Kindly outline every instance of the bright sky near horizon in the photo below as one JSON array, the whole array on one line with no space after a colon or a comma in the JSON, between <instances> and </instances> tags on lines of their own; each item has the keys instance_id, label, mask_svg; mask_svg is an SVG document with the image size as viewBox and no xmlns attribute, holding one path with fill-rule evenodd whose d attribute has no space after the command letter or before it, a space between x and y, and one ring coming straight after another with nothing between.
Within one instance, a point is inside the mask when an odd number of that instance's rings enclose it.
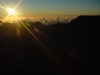
<instances>
[{"instance_id":1,"label":"bright sky near horizon","mask_svg":"<svg viewBox=\"0 0 100 75\"><path fill-rule=\"evenodd\" d=\"M16 11L23 14L23 16L34 15L100 15L100 0L23 0L20 5L16 8ZM3 0L9 7L13 8L20 0ZM0 8L0 14L1 12L0 16L8 14L7 13L4 9ZM0 2L0 6L4 6L1 1Z\"/></svg>"}]
</instances>

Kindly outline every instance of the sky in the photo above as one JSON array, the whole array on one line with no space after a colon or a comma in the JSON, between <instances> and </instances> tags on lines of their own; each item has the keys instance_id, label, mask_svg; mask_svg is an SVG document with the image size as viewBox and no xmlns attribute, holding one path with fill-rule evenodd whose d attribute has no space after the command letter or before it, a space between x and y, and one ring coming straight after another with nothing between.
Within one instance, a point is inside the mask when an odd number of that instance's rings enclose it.
<instances>
[{"instance_id":1,"label":"sky","mask_svg":"<svg viewBox=\"0 0 100 75\"><path fill-rule=\"evenodd\" d=\"M100 0L23 0L19 6L17 7L15 11L19 12L20 13L24 16L40 15L100 15ZM14 6L21 0L3 0L10 8L14 8ZM1 12L0 16L8 14L7 13L4 9L0 8L0 14ZM0 2L0 6L5 6L1 3L3 2Z\"/></svg>"}]
</instances>

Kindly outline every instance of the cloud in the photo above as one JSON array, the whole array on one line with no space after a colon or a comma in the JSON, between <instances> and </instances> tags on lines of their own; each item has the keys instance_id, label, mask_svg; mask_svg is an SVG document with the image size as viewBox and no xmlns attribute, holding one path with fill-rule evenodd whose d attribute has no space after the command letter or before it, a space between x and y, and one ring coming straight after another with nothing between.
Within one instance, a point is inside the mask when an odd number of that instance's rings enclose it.
<instances>
[{"instance_id":1,"label":"cloud","mask_svg":"<svg viewBox=\"0 0 100 75\"><path fill-rule=\"evenodd\" d=\"M44 24L45 25L49 25L59 23L68 23L72 20L76 18L76 16L67 16L63 15L65 16L36 16L24 17L20 17L21 20L27 22L39 22ZM6 22L15 22L16 21L17 22L16 18L14 17L9 17L7 21L6 19ZM1 21L1 17L0 19Z\"/></svg>"},{"instance_id":2,"label":"cloud","mask_svg":"<svg viewBox=\"0 0 100 75\"><path fill-rule=\"evenodd\" d=\"M27 20L30 21L37 22L37 21L42 23L46 25L49 25L59 23L68 23L72 20L76 18L76 16L33 16L35 17L30 17L28 18L27 16L26 22Z\"/></svg>"}]
</instances>

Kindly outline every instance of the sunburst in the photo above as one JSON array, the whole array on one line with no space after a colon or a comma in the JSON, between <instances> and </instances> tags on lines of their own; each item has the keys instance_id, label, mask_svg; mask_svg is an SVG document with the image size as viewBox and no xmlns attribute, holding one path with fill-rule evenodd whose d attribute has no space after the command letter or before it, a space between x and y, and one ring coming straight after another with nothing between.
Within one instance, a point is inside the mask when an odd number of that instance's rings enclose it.
<instances>
[{"instance_id":1,"label":"sunburst","mask_svg":"<svg viewBox=\"0 0 100 75\"><path fill-rule=\"evenodd\" d=\"M19 17L16 16L16 14L15 10L19 5L22 1L23 0L20 0L20 1L13 9L8 7L8 5L2 0L0 1L5 5L6 9L8 12L9 13L4 19L0 25L2 25L2 24L10 15L14 15L16 18L26 29L32 36L44 49L49 53L50 53L48 50L40 41L31 31L19 18Z\"/></svg>"},{"instance_id":2,"label":"sunburst","mask_svg":"<svg viewBox=\"0 0 100 75\"><path fill-rule=\"evenodd\" d=\"M56 61L58 65L62 68L64 68L62 62L58 61L60 60L54 56L42 43L31 31L19 18L19 17L16 16L17 11L16 13L15 10L19 5L22 1L22 0L19 1L19 2L13 9L8 7L8 5L2 0L0 1L6 6L1 8L3 8L7 10L8 12L8 14L4 19L0 25L2 25L2 24L10 15L14 15L19 22L23 25L23 27L27 28L26 29L32 36L41 46L43 48L44 48L45 51L50 55L52 59ZM0 5L0 7L1 7L1 6Z\"/></svg>"},{"instance_id":3,"label":"sunburst","mask_svg":"<svg viewBox=\"0 0 100 75\"><path fill-rule=\"evenodd\" d=\"M15 11L15 10L19 5L22 1L22 0L19 1L17 5L16 3L16 5L13 9L8 6L3 0L0 1L5 5L5 7L1 6L0 7L6 10L7 10L8 14L3 20L0 25L2 25L5 20L11 15L15 15L14 16L18 13L16 12Z\"/></svg>"}]
</instances>

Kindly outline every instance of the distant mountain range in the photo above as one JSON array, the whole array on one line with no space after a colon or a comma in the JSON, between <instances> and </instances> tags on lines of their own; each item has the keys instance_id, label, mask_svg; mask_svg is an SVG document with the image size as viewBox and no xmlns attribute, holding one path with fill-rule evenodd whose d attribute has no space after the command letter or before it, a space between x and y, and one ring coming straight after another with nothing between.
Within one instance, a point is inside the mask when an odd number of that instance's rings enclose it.
<instances>
[{"instance_id":1,"label":"distant mountain range","mask_svg":"<svg viewBox=\"0 0 100 75\"><path fill-rule=\"evenodd\" d=\"M34 30L34 28L36 28L40 30L41 31L48 32L48 31L52 33L53 33L55 32L51 32L54 31L58 33L60 32L61 34L61 32L66 33L67 29L68 30L72 31L70 30L74 31L79 34L94 37L99 37L99 35L98 35L100 31L99 29L100 21L99 23L100 19L100 16L80 16L78 17L74 20L67 24L65 23L59 23L52 25L46 26L41 23L37 22L33 23L30 27L31 28Z\"/></svg>"},{"instance_id":2,"label":"distant mountain range","mask_svg":"<svg viewBox=\"0 0 100 75\"><path fill-rule=\"evenodd\" d=\"M1 70L0 74L3 75L8 75L6 74L12 75L10 74L17 75L41 75L39 74L48 75L100 75L99 69L100 65L99 66L100 62L100 35L99 37L100 31L99 27L100 23L100 16L79 16L68 24L64 23L59 23L52 25L45 25L39 22L31 23L33 22L28 22L27 21L28 25L24 22L26 25L32 32L36 37L36 38L32 37L30 33L25 29L21 23L3 23L0 27L0 70ZM36 40L37 37L38 40Z\"/></svg>"}]
</instances>

